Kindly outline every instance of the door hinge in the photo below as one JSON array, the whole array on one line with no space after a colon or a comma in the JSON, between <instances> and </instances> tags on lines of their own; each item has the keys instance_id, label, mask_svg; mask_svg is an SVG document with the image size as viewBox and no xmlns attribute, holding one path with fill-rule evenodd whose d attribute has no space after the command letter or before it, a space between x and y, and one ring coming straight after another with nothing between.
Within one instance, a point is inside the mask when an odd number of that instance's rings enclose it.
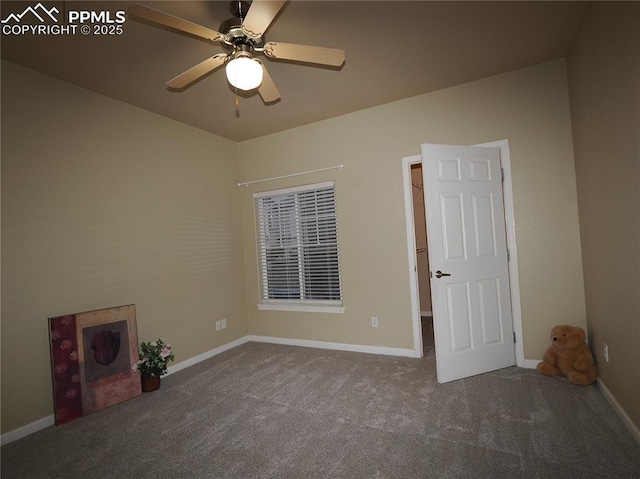
<instances>
[{"instance_id":1,"label":"door hinge","mask_svg":"<svg viewBox=\"0 0 640 479\"><path fill-rule=\"evenodd\" d=\"M510 250L508 249L506 250L507 256L507 261L510 261Z\"/></svg>"},{"instance_id":2,"label":"door hinge","mask_svg":"<svg viewBox=\"0 0 640 479\"><path fill-rule=\"evenodd\" d=\"M501 171L501 179L503 182L505 177L504 172L504 168L501 167L500 169Z\"/></svg>"},{"instance_id":3,"label":"door hinge","mask_svg":"<svg viewBox=\"0 0 640 479\"><path fill-rule=\"evenodd\" d=\"M518 342L516 340L516 334L517 333L513 332L513 341L514 343Z\"/></svg>"}]
</instances>

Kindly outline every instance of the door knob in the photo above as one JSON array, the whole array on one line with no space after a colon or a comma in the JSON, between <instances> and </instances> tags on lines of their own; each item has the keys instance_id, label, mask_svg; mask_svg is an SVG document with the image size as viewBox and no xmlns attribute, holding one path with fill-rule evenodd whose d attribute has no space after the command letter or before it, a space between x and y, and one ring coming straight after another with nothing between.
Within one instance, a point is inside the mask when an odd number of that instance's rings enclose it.
<instances>
[{"instance_id":1,"label":"door knob","mask_svg":"<svg viewBox=\"0 0 640 479\"><path fill-rule=\"evenodd\" d=\"M436 278L440 278L446 276L450 276L452 275L448 273L444 273L439 270L435 273Z\"/></svg>"}]
</instances>

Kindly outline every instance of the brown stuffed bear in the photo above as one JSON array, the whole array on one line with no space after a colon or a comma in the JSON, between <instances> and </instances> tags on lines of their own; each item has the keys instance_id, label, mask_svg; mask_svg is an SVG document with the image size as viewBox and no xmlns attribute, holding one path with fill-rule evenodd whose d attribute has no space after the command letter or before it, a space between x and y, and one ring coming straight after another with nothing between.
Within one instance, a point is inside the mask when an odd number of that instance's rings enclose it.
<instances>
[{"instance_id":1,"label":"brown stuffed bear","mask_svg":"<svg viewBox=\"0 0 640 479\"><path fill-rule=\"evenodd\" d=\"M582 328L565 325L554 326L551 331L550 336L552 343L544 354L543 359L537 366L537 370L542 374L550 376L566 376L570 382L580 385L590 385L597 379L597 371L591 351L585 342L586 334Z\"/></svg>"}]
</instances>

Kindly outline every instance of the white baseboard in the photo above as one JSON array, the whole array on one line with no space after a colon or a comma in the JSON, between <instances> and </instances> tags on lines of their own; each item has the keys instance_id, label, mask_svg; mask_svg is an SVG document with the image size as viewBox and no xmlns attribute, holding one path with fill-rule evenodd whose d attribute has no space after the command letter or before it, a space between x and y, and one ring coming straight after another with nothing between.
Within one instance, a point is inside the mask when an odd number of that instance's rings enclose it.
<instances>
[{"instance_id":1,"label":"white baseboard","mask_svg":"<svg viewBox=\"0 0 640 479\"><path fill-rule=\"evenodd\" d=\"M407 349L336 343L308 340L303 340L263 336L248 335L177 364L168 368L167 376L193 365L251 341L278 344L366 353L407 357L417 357L414 350ZM55 418L52 414L4 434L0 435L0 445L4 445L42 430L55 424ZM601 379L598 377L597 381L605 397L640 446L640 431L623 409ZM524 368L535 369L540 360L525 360Z\"/></svg>"},{"instance_id":2,"label":"white baseboard","mask_svg":"<svg viewBox=\"0 0 640 479\"><path fill-rule=\"evenodd\" d=\"M51 426L55 425L55 416L52 414L21 427L1 435L0 438L0 444L4 445L27 436Z\"/></svg>"},{"instance_id":3,"label":"white baseboard","mask_svg":"<svg viewBox=\"0 0 640 479\"><path fill-rule=\"evenodd\" d=\"M613 395L608 389L599 376L597 382L602 391L604 396L610 404L616 413L621 419L636 441L640 446L640 430L634 423L617 401ZM535 369L540 360L525 360L524 368Z\"/></svg>"},{"instance_id":4,"label":"white baseboard","mask_svg":"<svg viewBox=\"0 0 640 479\"><path fill-rule=\"evenodd\" d=\"M314 348L327 349L375 354L395 356L410 357L414 358L418 357L413 349L408 349L360 345L326 342L322 341L294 339L275 337L249 335L249 341L288 345Z\"/></svg>"},{"instance_id":5,"label":"white baseboard","mask_svg":"<svg viewBox=\"0 0 640 479\"><path fill-rule=\"evenodd\" d=\"M210 358L229 350L241 345L249 341L249 336L245 336L243 337L201 354L189 359L168 367L167 374L168 375L172 374Z\"/></svg>"},{"instance_id":6,"label":"white baseboard","mask_svg":"<svg viewBox=\"0 0 640 479\"><path fill-rule=\"evenodd\" d=\"M394 348L315 341L264 336L248 335L179 363L168 368L167 376L193 365L251 341L258 342L326 349L406 357L418 357L413 349ZM4 445L42 430L55 424L55 418L52 414L4 434L0 435L0 445ZM599 377L598 383L602 390L605 397L626 426L640 446L640 431ZM535 369L540 360L525 360L524 368Z\"/></svg>"},{"instance_id":7,"label":"white baseboard","mask_svg":"<svg viewBox=\"0 0 640 479\"><path fill-rule=\"evenodd\" d=\"M605 385L602 380L598 376L597 382L601 389L603 394L614 410L621 419L632 435L638 444L640 445L640 431L617 401L613 395Z\"/></svg>"},{"instance_id":8,"label":"white baseboard","mask_svg":"<svg viewBox=\"0 0 640 479\"><path fill-rule=\"evenodd\" d=\"M529 369L536 369L537 365L541 360L534 360L526 359L525 358L523 367Z\"/></svg>"},{"instance_id":9,"label":"white baseboard","mask_svg":"<svg viewBox=\"0 0 640 479\"><path fill-rule=\"evenodd\" d=\"M305 340L248 335L174 365L168 368L167 375L172 374L248 342L250 341L328 349L407 357L417 357L414 350L408 349L368 346ZM32 434L51 426L55 425L55 416L52 414L4 434L0 435L0 444L4 445Z\"/></svg>"}]
</instances>

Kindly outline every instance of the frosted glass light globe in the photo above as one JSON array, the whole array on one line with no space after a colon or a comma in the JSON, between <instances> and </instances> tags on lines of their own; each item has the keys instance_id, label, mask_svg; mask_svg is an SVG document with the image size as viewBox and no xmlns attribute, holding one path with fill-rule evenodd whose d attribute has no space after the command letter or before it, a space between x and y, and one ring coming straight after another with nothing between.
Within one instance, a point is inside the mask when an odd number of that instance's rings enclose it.
<instances>
[{"instance_id":1,"label":"frosted glass light globe","mask_svg":"<svg viewBox=\"0 0 640 479\"><path fill-rule=\"evenodd\" d=\"M251 58L243 57L238 57L227 63L226 70L227 79L231 85L241 90L251 90L259 87L262 82L263 72L261 64Z\"/></svg>"}]
</instances>

